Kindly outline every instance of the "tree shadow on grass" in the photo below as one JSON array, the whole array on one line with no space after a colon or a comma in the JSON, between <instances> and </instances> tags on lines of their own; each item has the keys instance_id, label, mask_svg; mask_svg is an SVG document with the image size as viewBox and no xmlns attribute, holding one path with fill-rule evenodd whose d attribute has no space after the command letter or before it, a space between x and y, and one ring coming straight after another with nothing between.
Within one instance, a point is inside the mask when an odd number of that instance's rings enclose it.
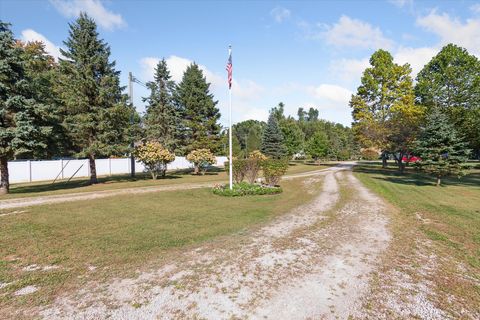
<instances>
[{"instance_id":1,"label":"tree shadow on grass","mask_svg":"<svg viewBox=\"0 0 480 320\"><path fill-rule=\"evenodd\" d=\"M30 184L11 185L10 194L16 194L37 193L50 192L60 190L73 190L79 188L90 186L89 178L79 178L69 181L58 181L52 184L52 181L48 181ZM99 184L112 184L130 182L143 181L152 179L150 174L145 172L140 172L133 178L129 175L119 175L98 177ZM192 169L181 169L181 170L168 171L165 177L159 177L158 180L169 180L178 179L184 176L192 174ZM224 169L211 167L209 171L208 175L218 175L219 171L223 173Z\"/></svg>"},{"instance_id":2,"label":"tree shadow on grass","mask_svg":"<svg viewBox=\"0 0 480 320\"><path fill-rule=\"evenodd\" d=\"M381 163L368 162L370 163L362 163L355 167L355 172L361 172L373 175L373 179L386 181L399 184L421 186L430 186L435 185L436 179L432 176L419 172L414 167L406 168L405 174L401 174L395 166L391 166L386 168L381 168ZM476 171L471 171L465 176L459 178L452 176L442 178L442 187L453 186L467 186L480 187L480 172ZM374 176L379 174L383 176Z\"/></svg>"}]
</instances>

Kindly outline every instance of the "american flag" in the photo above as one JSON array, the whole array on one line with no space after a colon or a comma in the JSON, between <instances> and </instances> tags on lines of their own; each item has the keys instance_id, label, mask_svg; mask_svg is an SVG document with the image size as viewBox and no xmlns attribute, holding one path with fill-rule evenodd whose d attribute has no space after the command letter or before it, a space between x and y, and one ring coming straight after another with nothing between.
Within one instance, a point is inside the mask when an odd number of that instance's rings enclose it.
<instances>
[{"instance_id":1,"label":"american flag","mask_svg":"<svg viewBox=\"0 0 480 320\"><path fill-rule=\"evenodd\" d=\"M229 56L226 68L228 75L228 81L229 89L231 89L232 83L232 75L233 67L232 62L231 45L229 48Z\"/></svg>"}]
</instances>

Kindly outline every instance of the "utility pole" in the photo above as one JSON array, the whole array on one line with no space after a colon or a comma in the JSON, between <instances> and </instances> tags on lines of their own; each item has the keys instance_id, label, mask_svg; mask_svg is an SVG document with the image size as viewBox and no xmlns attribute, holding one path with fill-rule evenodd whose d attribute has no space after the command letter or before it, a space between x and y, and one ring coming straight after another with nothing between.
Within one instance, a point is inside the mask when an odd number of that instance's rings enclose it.
<instances>
[{"instance_id":1,"label":"utility pole","mask_svg":"<svg viewBox=\"0 0 480 320\"><path fill-rule=\"evenodd\" d=\"M131 72L129 72L128 87L129 85L129 101L132 107L132 112L130 120L131 125L133 126L134 122L134 114L133 93L133 84L134 78ZM131 147L132 151L131 152L130 159L131 173L131 177L134 178L135 176L135 161L133 153L134 143L134 138L132 135Z\"/></svg>"}]
</instances>

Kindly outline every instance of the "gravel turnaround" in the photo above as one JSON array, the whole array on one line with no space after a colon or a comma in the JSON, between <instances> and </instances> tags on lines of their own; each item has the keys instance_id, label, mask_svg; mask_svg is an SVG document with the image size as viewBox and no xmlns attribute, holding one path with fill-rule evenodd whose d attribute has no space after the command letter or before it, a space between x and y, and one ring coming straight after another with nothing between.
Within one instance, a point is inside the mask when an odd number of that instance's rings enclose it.
<instances>
[{"instance_id":1,"label":"gravel turnaround","mask_svg":"<svg viewBox=\"0 0 480 320\"><path fill-rule=\"evenodd\" d=\"M382 200L368 191L353 175L351 171L353 164L345 164L317 172L303 181L308 188L322 187L318 195L311 201L278 218L264 226L245 235L239 235L239 240L217 244L205 244L183 254L176 260L149 271L139 272L136 277L112 280L108 283L89 283L80 291L58 298L54 304L43 309L40 314L46 319L278 319L347 319L350 315L360 313L362 296L368 291L370 275L376 268L381 254L388 246L390 239L385 205Z\"/></svg>"}]
</instances>

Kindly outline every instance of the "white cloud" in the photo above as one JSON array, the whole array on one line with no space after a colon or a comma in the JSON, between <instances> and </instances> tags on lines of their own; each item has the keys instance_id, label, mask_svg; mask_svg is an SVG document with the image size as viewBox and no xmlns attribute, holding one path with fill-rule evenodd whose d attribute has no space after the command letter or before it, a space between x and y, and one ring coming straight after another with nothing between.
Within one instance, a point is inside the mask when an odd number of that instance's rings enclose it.
<instances>
[{"instance_id":1,"label":"white cloud","mask_svg":"<svg viewBox=\"0 0 480 320\"><path fill-rule=\"evenodd\" d=\"M389 2L396 6L400 8L402 8L408 5L413 5L413 0L389 0Z\"/></svg>"},{"instance_id":2,"label":"white cloud","mask_svg":"<svg viewBox=\"0 0 480 320\"><path fill-rule=\"evenodd\" d=\"M364 58L362 59L341 59L333 60L330 65L330 71L334 77L336 77L344 81L350 82L355 81L359 81L361 76L363 72L369 65L369 58Z\"/></svg>"},{"instance_id":3,"label":"white cloud","mask_svg":"<svg viewBox=\"0 0 480 320\"><path fill-rule=\"evenodd\" d=\"M428 15L417 18L416 23L426 30L435 34L440 37L440 44L444 45L448 43L453 43L464 47L472 53L480 56L480 18L474 19L468 19L464 22L457 18L452 17L446 13L439 14L433 9Z\"/></svg>"},{"instance_id":4,"label":"white cloud","mask_svg":"<svg viewBox=\"0 0 480 320\"><path fill-rule=\"evenodd\" d=\"M437 54L439 50L434 47L423 47L417 48L403 47L399 47L394 56L394 61L399 64L409 63L412 68L412 76L414 79L424 66L426 64Z\"/></svg>"},{"instance_id":5,"label":"white cloud","mask_svg":"<svg viewBox=\"0 0 480 320\"><path fill-rule=\"evenodd\" d=\"M42 42L45 46L45 48L46 52L52 56L57 60L61 55L60 50L61 49L46 38L46 37L39 33L31 29L26 29L21 32L21 40L25 42L29 42L38 41Z\"/></svg>"},{"instance_id":6,"label":"white cloud","mask_svg":"<svg viewBox=\"0 0 480 320\"><path fill-rule=\"evenodd\" d=\"M343 87L337 85L327 84L322 84L316 87L312 86L307 88L307 91L314 97L318 99L325 100L341 104L348 104L351 97L352 93L351 91Z\"/></svg>"},{"instance_id":7,"label":"white cloud","mask_svg":"<svg viewBox=\"0 0 480 320\"><path fill-rule=\"evenodd\" d=\"M329 44L338 47L349 47L370 48L374 49L385 48L387 49L393 47L393 41L385 37L379 27L372 27L369 23L343 15L342 15L337 23L330 25L318 25L316 26L325 29L313 37L319 37L325 40Z\"/></svg>"},{"instance_id":8,"label":"white cloud","mask_svg":"<svg viewBox=\"0 0 480 320\"><path fill-rule=\"evenodd\" d=\"M79 16L80 12L85 12L95 20L98 25L108 30L112 30L126 26L126 23L120 14L113 13L105 8L100 0L50 0L50 3L64 16L69 18Z\"/></svg>"},{"instance_id":9,"label":"white cloud","mask_svg":"<svg viewBox=\"0 0 480 320\"><path fill-rule=\"evenodd\" d=\"M277 7L273 9L272 9L270 13L270 15L274 18L277 23L281 23L285 20L289 19L291 14L290 10L287 9L282 7Z\"/></svg>"},{"instance_id":10,"label":"white cloud","mask_svg":"<svg viewBox=\"0 0 480 320\"><path fill-rule=\"evenodd\" d=\"M173 81L177 82L177 83L181 81L184 73L187 68L193 61L191 60L173 55L172 55L166 59L167 66L170 72ZM152 81L154 74L154 70L160 59L156 57L145 57L140 60L140 64L142 69L141 77L147 81ZM219 75L211 71L205 66L199 64L199 67L202 71L208 82L209 82L214 86L220 86L226 81Z\"/></svg>"}]
</instances>

